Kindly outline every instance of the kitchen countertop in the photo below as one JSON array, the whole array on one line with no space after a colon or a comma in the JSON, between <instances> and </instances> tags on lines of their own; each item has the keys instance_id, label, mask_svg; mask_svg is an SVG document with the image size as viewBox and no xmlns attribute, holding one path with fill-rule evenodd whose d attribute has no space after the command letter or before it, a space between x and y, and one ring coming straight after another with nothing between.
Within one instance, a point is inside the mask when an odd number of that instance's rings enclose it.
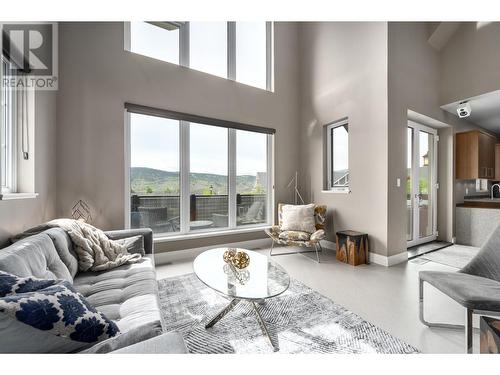
<instances>
[{"instance_id":1,"label":"kitchen countertop","mask_svg":"<svg viewBox=\"0 0 500 375\"><path fill-rule=\"evenodd\" d=\"M483 197L477 197L471 198L473 197L469 198L465 198L463 203L461 203L457 204L457 207L482 208L485 208L500 209L500 198L493 198Z\"/></svg>"}]
</instances>

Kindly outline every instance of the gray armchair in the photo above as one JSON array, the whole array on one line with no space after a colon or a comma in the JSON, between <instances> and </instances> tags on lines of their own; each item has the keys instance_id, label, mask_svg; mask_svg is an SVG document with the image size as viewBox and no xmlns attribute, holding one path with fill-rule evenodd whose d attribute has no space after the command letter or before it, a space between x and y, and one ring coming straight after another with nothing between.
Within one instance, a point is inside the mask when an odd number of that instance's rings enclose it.
<instances>
[{"instance_id":1,"label":"gray armchair","mask_svg":"<svg viewBox=\"0 0 500 375\"><path fill-rule=\"evenodd\" d=\"M459 303L466 309L465 317L465 330L466 352L472 354L472 320L473 314L500 316L500 224L492 233L479 252L467 265L457 272L423 271L419 272L419 295L420 309L419 316L422 323L430 327L451 328L458 328L463 329L464 325L457 325L438 323L432 323L425 320L423 309L423 286L425 281Z\"/></svg>"}]
</instances>

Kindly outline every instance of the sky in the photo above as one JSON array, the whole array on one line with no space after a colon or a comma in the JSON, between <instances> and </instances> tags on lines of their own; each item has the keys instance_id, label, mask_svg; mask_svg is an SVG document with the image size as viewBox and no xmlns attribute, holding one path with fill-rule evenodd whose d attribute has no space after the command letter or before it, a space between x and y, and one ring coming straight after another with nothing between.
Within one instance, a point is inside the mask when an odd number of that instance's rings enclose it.
<instances>
[{"instance_id":1,"label":"sky","mask_svg":"<svg viewBox=\"0 0 500 375\"><path fill-rule=\"evenodd\" d=\"M146 167L170 171L179 171L179 126L178 121L135 114L131 114L131 167ZM190 68L227 78L227 22L189 22L190 46L189 51ZM236 22L236 77L238 81L266 89L266 22ZM227 129L192 123L190 130L190 162L191 172L227 175L228 171L227 141ZM131 22L131 51L175 64L179 64L179 30L168 30L143 22ZM243 175L266 171L266 135L241 131L237 131L237 175Z\"/></svg>"},{"instance_id":2,"label":"sky","mask_svg":"<svg viewBox=\"0 0 500 375\"><path fill-rule=\"evenodd\" d=\"M174 120L131 113L131 167L145 167L169 171L179 171L179 122ZM194 173L209 173L223 175L228 175L228 130L224 128L192 123L190 127L190 171ZM258 172L266 172L267 140L266 134L236 130L236 163L237 175L254 175Z\"/></svg>"},{"instance_id":3,"label":"sky","mask_svg":"<svg viewBox=\"0 0 500 375\"><path fill-rule=\"evenodd\" d=\"M333 129L333 163L334 171L343 171L348 169L348 130L343 126L339 126Z\"/></svg>"},{"instance_id":4,"label":"sky","mask_svg":"<svg viewBox=\"0 0 500 375\"><path fill-rule=\"evenodd\" d=\"M227 22L189 22L189 67L198 70L222 77L227 79ZM266 89L266 22L236 22L236 81L264 89ZM131 22L131 51L137 53L179 65L179 30L168 30L143 22Z\"/></svg>"}]
</instances>

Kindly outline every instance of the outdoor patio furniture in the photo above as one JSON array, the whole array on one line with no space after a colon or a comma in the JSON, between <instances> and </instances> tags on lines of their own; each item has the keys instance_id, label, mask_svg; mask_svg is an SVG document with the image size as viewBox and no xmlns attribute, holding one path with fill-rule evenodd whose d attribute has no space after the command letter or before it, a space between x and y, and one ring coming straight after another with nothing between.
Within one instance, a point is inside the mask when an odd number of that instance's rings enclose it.
<instances>
[{"instance_id":1,"label":"outdoor patio furniture","mask_svg":"<svg viewBox=\"0 0 500 375\"><path fill-rule=\"evenodd\" d=\"M196 220L194 221L190 221L189 226L190 224L190 229L193 230L207 229L212 227L213 226L213 222L210 220Z\"/></svg>"},{"instance_id":2,"label":"outdoor patio furniture","mask_svg":"<svg viewBox=\"0 0 500 375\"><path fill-rule=\"evenodd\" d=\"M168 207L147 207L139 206L138 211L141 216L142 227L150 228L156 233L160 233L170 231L172 226L168 218Z\"/></svg>"},{"instance_id":3,"label":"outdoor patio furniture","mask_svg":"<svg viewBox=\"0 0 500 375\"><path fill-rule=\"evenodd\" d=\"M213 213L212 216L213 226L215 227L219 227L223 228L224 227L228 227L228 215L226 214L221 214Z\"/></svg>"}]
</instances>

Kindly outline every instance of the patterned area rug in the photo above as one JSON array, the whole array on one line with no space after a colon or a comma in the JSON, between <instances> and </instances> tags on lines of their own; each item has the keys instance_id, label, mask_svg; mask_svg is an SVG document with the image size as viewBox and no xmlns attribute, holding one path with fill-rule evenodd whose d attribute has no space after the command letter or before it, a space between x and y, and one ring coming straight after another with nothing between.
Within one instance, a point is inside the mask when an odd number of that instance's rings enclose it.
<instances>
[{"instance_id":1,"label":"patterned area rug","mask_svg":"<svg viewBox=\"0 0 500 375\"><path fill-rule=\"evenodd\" d=\"M278 343L281 353L418 353L417 349L396 338L292 278L289 290L279 296L268 300L258 309L268 326L272 340ZM159 280L160 301L166 330L175 330L182 333L190 353L273 353L273 349L267 338L262 332L251 304L243 301L213 327L205 330L204 325L207 321L228 304L227 300L200 282L194 274Z\"/></svg>"}]
</instances>

